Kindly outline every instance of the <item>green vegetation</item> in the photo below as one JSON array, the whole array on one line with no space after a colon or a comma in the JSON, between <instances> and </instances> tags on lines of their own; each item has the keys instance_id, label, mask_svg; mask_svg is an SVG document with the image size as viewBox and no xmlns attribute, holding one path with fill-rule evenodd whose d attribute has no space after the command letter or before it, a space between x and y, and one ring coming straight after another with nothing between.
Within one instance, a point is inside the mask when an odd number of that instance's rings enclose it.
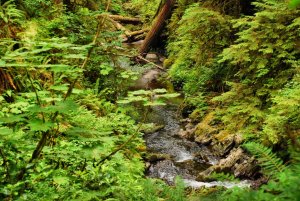
<instances>
[{"instance_id":1,"label":"green vegetation","mask_svg":"<svg viewBox=\"0 0 300 201\"><path fill-rule=\"evenodd\" d=\"M244 133L246 137L259 138L261 142L275 144L288 140L290 131L299 129L297 122L299 121L298 108L299 98L296 94L299 87L298 61L299 50L297 43L299 33L298 10L291 10L285 2L264 1L253 3L258 11L254 16L242 16L236 19L231 16L225 15L195 3L187 9L179 22L179 26L176 30L177 38L173 37L169 45L171 67L170 73L175 82L183 86L184 91L191 96L197 94L209 96L208 102L217 105L215 109L226 129L230 131L238 130ZM203 96L198 99L204 101ZM197 105L206 105L200 103Z\"/></svg>"},{"instance_id":2,"label":"green vegetation","mask_svg":"<svg viewBox=\"0 0 300 201\"><path fill-rule=\"evenodd\" d=\"M178 178L175 186L170 186L159 180L145 178L143 157L146 150L141 130L144 122L137 109L130 105L139 104L147 111L148 107L165 104L166 99L176 97L177 93L170 94L164 89L129 91L138 75L129 68L137 52L125 49L122 44L125 31L109 19L109 14L139 17L144 24L129 25L137 30L150 25L158 11L166 1L154 0L147 2L140 0L78 0L74 1L52 0L1 0L0 6L0 200L168 200L173 201L202 200L300 200L300 159L299 155L300 111L300 19L299 0L269 0L244 1L226 0L178 0L164 31L168 36L167 47L167 59L163 62L176 89L182 90L185 96L185 105L193 109L190 118L199 122L203 120L226 135L241 135L244 143L241 147L256 158L261 173L268 182L257 189L205 190L188 194L183 182ZM210 179L227 180L237 180L233 175L224 173L212 173Z\"/></svg>"},{"instance_id":3,"label":"green vegetation","mask_svg":"<svg viewBox=\"0 0 300 201\"><path fill-rule=\"evenodd\" d=\"M210 118L207 127L218 128L220 135L219 140L228 139L228 136L238 134L247 142L243 147L256 157L264 175L270 179L269 183L257 191L238 190L228 191L220 200L299 200L299 194L293 192L298 189L296 180L299 168L299 163L294 157L299 155L299 120L300 115L299 82L299 9L297 9L298 1L291 2L266 0L252 1L252 5L237 1L208 1L190 2L179 6L174 12L169 25L170 34L168 47L169 57L165 64L170 67L170 74L176 86L183 89L186 95L186 104L194 107L194 112L189 116L194 119L203 120L202 126ZM234 3L240 4L235 8ZM231 8L227 6L232 4Z\"/></svg>"},{"instance_id":4,"label":"green vegetation","mask_svg":"<svg viewBox=\"0 0 300 201\"><path fill-rule=\"evenodd\" d=\"M16 1L1 2L0 9L1 38L0 45L0 74L1 78L0 115L0 181L0 200L142 200L146 197L167 198L171 195L182 197L183 186L172 189L165 184L145 179L143 174L144 168L142 157L145 149L140 130L136 120L130 117L130 109L116 102L126 97L128 87L137 78L136 73L121 67L121 62L131 63L128 58L121 56L121 32L117 31L106 21L104 12L106 1L93 2L100 7L95 11L86 6L85 1L79 1L65 5L58 1L25 1L21 4ZM120 1L112 1L107 10L113 13L120 13L124 12ZM177 94L166 94L166 90L158 90L154 92L163 99ZM149 105L154 104L153 100L146 100L145 104ZM155 189L159 187L161 192L150 190L149 186ZM145 95L150 93L154 96L151 92L143 91ZM134 101L142 100L137 96Z\"/></svg>"}]
</instances>

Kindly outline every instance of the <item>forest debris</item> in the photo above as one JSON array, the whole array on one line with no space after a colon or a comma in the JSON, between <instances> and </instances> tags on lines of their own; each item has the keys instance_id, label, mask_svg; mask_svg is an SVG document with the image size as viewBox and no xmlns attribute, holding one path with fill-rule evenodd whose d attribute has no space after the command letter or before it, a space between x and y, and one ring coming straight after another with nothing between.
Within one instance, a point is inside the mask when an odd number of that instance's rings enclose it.
<instances>
[{"instance_id":1,"label":"forest debris","mask_svg":"<svg viewBox=\"0 0 300 201\"><path fill-rule=\"evenodd\" d=\"M0 91L8 89L18 90L17 89L16 85L15 85L13 80L12 77L9 72L7 72L2 69L0 69L0 84L1 82L3 87L0 88Z\"/></svg>"},{"instance_id":2,"label":"forest debris","mask_svg":"<svg viewBox=\"0 0 300 201\"><path fill-rule=\"evenodd\" d=\"M134 24L141 23L141 20L138 18L131 17L127 17L119 15L108 15L110 18L116 21L125 23Z\"/></svg>"},{"instance_id":3,"label":"forest debris","mask_svg":"<svg viewBox=\"0 0 300 201\"><path fill-rule=\"evenodd\" d=\"M143 29L135 31L129 32L126 34L127 38L124 42L130 42L137 41L141 40L145 38L147 33L149 30L149 28L144 28L146 29Z\"/></svg>"},{"instance_id":4,"label":"forest debris","mask_svg":"<svg viewBox=\"0 0 300 201\"><path fill-rule=\"evenodd\" d=\"M109 15L101 15L99 16L104 16L106 20L108 20L116 29L117 30L125 32L123 33L125 34L120 36L123 38L123 42L130 41L135 41L140 39L141 38L137 36L145 35L143 36L144 38L146 34L149 30L149 28L147 28L135 31L131 31L127 29L120 23L117 21L125 22L121 20L118 20L123 16ZM124 19L127 19L125 16ZM132 21L134 19L133 17Z\"/></svg>"},{"instance_id":5,"label":"forest debris","mask_svg":"<svg viewBox=\"0 0 300 201\"><path fill-rule=\"evenodd\" d=\"M144 33L140 35L135 36L132 40L133 41L135 41L144 40L147 34L147 32Z\"/></svg>"},{"instance_id":6,"label":"forest debris","mask_svg":"<svg viewBox=\"0 0 300 201\"><path fill-rule=\"evenodd\" d=\"M130 37L134 37L138 35L144 34L146 32L150 30L149 28L145 28L145 29L134 31L131 32L127 35Z\"/></svg>"},{"instance_id":7,"label":"forest debris","mask_svg":"<svg viewBox=\"0 0 300 201\"><path fill-rule=\"evenodd\" d=\"M137 56L137 59L140 60L145 61L143 62L149 63L153 65L159 69L163 71L166 71L163 67L156 64L148 60L141 56Z\"/></svg>"},{"instance_id":8,"label":"forest debris","mask_svg":"<svg viewBox=\"0 0 300 201\"><path fill-rule=\"evenodd\" d=\"M126 36L127 38L130 34L130 33L123 25L109 17L105 18L110 21L108 22L111 22L116 29L120 31L124 31L124 33Z\"/></svg>"}]
</instances>

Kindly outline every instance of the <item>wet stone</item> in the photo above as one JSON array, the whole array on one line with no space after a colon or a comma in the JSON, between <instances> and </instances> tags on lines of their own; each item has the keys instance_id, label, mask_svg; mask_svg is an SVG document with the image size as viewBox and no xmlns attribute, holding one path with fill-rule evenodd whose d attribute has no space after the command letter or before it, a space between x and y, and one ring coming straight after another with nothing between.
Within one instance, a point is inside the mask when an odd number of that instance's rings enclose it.
<instances>
[{"instance_id":1,"label":"wet stone","mask_svg":"<svg viewBox=\"0 0 300 201\"><path fill-rule=\"evenodd\" d=\"M160 161L156 164L151 165L148 172L149 177L156 178L160 178L164 180L168 183L170 184L174 184L174 181L177 175L187 176L188 178L188 176L187 172L184 171L175 166L173 162L170 160L163 160L165 161Z\"/></svg>"},{"instance_id":2,"label":"wet stone","mask_svg":"<svg viewBox=\"0 0 300 201\"><path fill-rule=\"evenodd\" d=\"M152 163L159 161L168 159L169 161L171 158L171 156L167 154L160 154L150 153L148 157L147 158L148 161Z\"/></svg>"},{"instance_id":3,"label":"wet stone","mask_svg":"<svg viewBox=\"0 0 300 201\"><path fill-rule=\"evenodd\" d=\"M145 58L146 59L151 61L155 61L153 62L158 61L159 61L159 59L157 55L158 54L152 53L148 53Z\"/></svg>"},{"instance_id":4,"label":"wet stone","mask_svg":"<svg viewBox=\"0 0 300 201\"><path fill-rule=\"evenodd\" d=\"M208 176L213 172L222 173L220 172L227 173L232 173L236 177L249 178L253 178L253 177L257 171L255 161L254 159L249 157L241 148L234 148L226 158L220 160L217 164L210 167L204 171L200 173L197 177L197 179L202 179Z\"/></svg>"}]
</instances>

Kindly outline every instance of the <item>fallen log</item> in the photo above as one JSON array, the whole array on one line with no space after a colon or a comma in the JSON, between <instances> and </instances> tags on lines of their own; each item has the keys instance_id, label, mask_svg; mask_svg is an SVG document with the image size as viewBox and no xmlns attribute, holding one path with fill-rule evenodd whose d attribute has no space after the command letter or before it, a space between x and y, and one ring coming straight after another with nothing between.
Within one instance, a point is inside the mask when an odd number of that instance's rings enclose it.
<instances>
[{"instance_id":1,"label":"fallen log","mask_svg":"<svg viewBox=\"0 0 300 201\"><path fill-rule=\"evenodd\" d=\"M141 38L145 38L145 36L139 37L137 36L145 35L149 30L149 28L147 28L140 30L136 31L132 31L132 32L127 29L120 23L117 20L122 21L120 17L122 17L127 20L137 20L137 18L123 17L124 16L112 15L101 14L96 17L99 19L103 18L109 22L114 26L116 30L125 32L120 36L123 38L123 42L134 41L136 41L140 39ZM139 39L136 39L137 38Z\"/></svg>"},{"instance_id":2,"label":"fallen log","mask_svg":"<svg viewBox=\"0 0 300 201\"><path fill-rule=\"evenodd\" d=\"M128 34L128 37L133 37L144 34L145 32L149 31L149 28L145 28L147 29L137 30L139 31L133 31Z\"/></svg>"},{"instance_id":3,"label":"fallen log","mask_svg":"<svg viewBox=\"0 0 300 201\"><path fill-rule=\"evenodd\" d=\"M151 45L155 40L163 28L166 20L170 17L172 9L175 3L175 0L166 0L165 4L163 6L159 12L157 17L152 26L145 39L144 42L139 51L140 55L142 55L148 51Z\"/></svg>"},{"instance_id":4,"label":"fallen log","mask_svg":"<svg viewBox=\"0 0 300 201\"><path fill-rule=\"evenodd\" d=\"M126 17L118 15L108 15L110 18L116 21L123 22L123 23L136 24L141 23L141 20L138 18L130 17Z\"/></svg>"},{"instance_id":5,"label":"fallen log","mask_svg":"<svg viewBox=\"0 0 300 201\"><path fill-rule=\"evenodd\" d=\"M128 37L130 33L124 26L114 20L110 18L108 18L111 23L113 24L116 29L120 31L124 31L124 34Z\"/></svg>"},{"instance_id":6,"label":"fallen log","mask_svg":"<svg viewBox=\"0 0 300 201\"><path fill-rule=\"evenodd\" d=\"M117 30L122 31L125 33L121 35L121 36L123 40L123 42L127 41L129 37L130 31L127 30L124 26L112 19L108 16L105 16L105 19L109 21L116 29Z\"/></svg>"},{"instance_id":7,"label":"fallen log","mask_svg":"<svg viewBox=\"0 0 300 201\"><path fill-rule=\"evenodd\" d=\"M144 40L146 37L147 33L143 33L145 34L138 35L133 38L132 41L137 41Z\"/></svg>"},{"instance_id":8,"label":"fallen log","mask_svg":"<svg viewBox=\"0 0 300 201\"><path fill-rule=\"evenodd\" d=\"M127 39L122 42L132 42L141 40L145 38L147 33L148 30L149 32L149 29L144 29L140 30L127 33Z\"/></svg>"}]
</instances>

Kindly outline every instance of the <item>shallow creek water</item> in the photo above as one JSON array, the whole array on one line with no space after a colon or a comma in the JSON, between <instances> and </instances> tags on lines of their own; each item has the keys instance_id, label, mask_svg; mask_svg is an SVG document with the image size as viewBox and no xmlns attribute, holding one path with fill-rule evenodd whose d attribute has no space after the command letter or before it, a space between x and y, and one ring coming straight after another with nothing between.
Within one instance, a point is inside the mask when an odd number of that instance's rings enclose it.
<instances>
[{"instance_id":1,"label":"shallow creek water","mask_svg":"<svg viewBox=\"0 0 300 201\"><path fill-rule=\"evenodd\" d=\"M179 119L176 115L177 105L168 105L164 106L154 107L151 114L151 121L158 124L163 124L164 128L156 132L144 135L145 137L147 148L150 153L162 154L170 157L167 159L153 162L148 169L147 176L154 178L160 178L164 180L169 184L173 184L176 176L180 176L182 178L186 185L195 188L205 187L222 186L229 188L237 186L243 187L249 186L249 183L245 181L237 183L231 182L219 182L221 181L206 182L196 181L196 178L199 173L212 165L218 163L218 158L212 156L208 148L201 146L196 143L180 138L178 134L181 128ZM206 157L206 161L201 159Z\"/></svg>"},{"instance_id":2,"label":"shallow creek water","mask_svg":"<svg viewBox=\"0 0 300 201\"><path fill-rule=\"evenodd\" d=\"M238 183L222 181L202 182L196 180L198 174L212 165L219 163L219 159L213 156L208 148L204 146L201 146L195 142L190 141L179 136L179 132L181 128L180 118L177 114L177 109L179 105L178 101L171 101L165 106L156 106L151 108L151 113L149 114L148 123L154 123L157 125L163 125L163 128L155 132L147 134L144 136L146 143L148 153L152 154L163 155L165 159L153 161L148 169L147 174L148 177L164 179L168 184L174 184L175 178L180 175L187 187L197 188L204 187L223 186L227 188L231 188L236 186L243 187L247 187L251 185L246 181L243 181ZM173 88L170 83L163 81L158 81L160 76L166 72L164 72L156 68L152 69L149 69L143 72L138 80L132 90L144 89L167 88Z\"/></svg>"}]
</instances>

